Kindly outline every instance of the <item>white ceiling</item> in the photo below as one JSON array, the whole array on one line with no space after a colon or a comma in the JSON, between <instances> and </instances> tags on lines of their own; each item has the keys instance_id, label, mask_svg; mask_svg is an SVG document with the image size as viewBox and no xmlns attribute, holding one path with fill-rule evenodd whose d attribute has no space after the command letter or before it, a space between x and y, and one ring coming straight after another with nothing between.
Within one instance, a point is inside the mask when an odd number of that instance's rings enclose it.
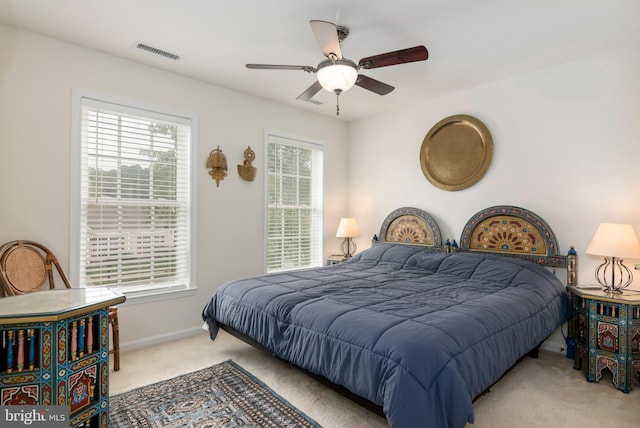
<instances>
[{"instance_id":1,"label":"white ceiling","mask_svg":"<svg viewBox=\"0 0 640 428\"><path fill-rule=\"evenodd\" d=\"M323 90L315 98L324 103L318 106L295 98L315 81L315 76L301 71L248 70L245 63L291 64L316 66L324 58L309 25L311 19L325 20L349 27L351 33L342 45L343 56L356 62L363 57L424 44L431 54L427 61L364 71L368 76L396 87L395 91L383 97L357 87L340 96L340 119L353 120L454 91L462 90L637 43L640 39L640 0L272 0L0 0L0 22L93 49L313 112L335 117L335 96ZM135 49L137 41L178 54L183 58L176 62Z\"/></svg>"}]
</instances>

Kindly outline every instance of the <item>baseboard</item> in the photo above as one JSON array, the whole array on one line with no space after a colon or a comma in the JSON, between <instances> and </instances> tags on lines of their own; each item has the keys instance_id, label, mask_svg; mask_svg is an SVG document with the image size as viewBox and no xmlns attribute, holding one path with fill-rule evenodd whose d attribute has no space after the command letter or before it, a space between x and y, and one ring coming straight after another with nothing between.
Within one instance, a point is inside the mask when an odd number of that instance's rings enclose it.
<instances>
[{"instance_id":1,"label":"baseboard","mask_svg":"<svg viewBox=\"0 0 640 428\"><path fill-rule=\"evenodd\" d=\"M558 341L556 338L552 338L542 343L540 348L544 350L559 353L566 355L566 346L567 348L566 342L562 341Z\"/></svg>"},{"instance_id":2,"label":"baseboard","mask_svg":"<svg viewBox=\"0 0 640 428\"><path fill-rule=\"evenodd\" d=\"M201 326L197 326L186 329L170 332L165 334L147 337L138 340L123 342L120 343L120 349L124 352L144 348L163 343L201 334L205 331Z\"/></svg>"},{"instance_id":3,"label":"baseboard","mask_svg":"<svg viewBox=\"0 0 640 428\"><path fill-rule=\"evenodd\" d=\"M565 322L553 332L547 340L542 343L540 348L544 350L559 353L566 355L567 345L564 331L568 331L568 327L566 322Z\"/></svg>"}]
</instances>

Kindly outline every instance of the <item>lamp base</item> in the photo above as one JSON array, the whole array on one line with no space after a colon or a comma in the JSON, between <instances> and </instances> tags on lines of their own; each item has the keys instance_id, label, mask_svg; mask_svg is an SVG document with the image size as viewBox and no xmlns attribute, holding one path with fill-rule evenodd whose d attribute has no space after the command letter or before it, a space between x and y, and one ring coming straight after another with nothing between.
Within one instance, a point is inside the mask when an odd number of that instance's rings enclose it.
<instances>
[{"instance_id":1,"label":"lamp base","mask_svg":"<svg viewBox=\"0 0 640 428\"><path fill-rule=\"evenodd\" d=\"M628 287L633 282L633 273L628 267L624 265L622 259L614 257L605 257L604 262L596 268L595 277L597 281L601 286L604 292L615 294L622 294L624 288Z\"/></svg>"},{"instance_id":2,"label":"lamp base","mask_svg":"<svg viewBox=\"0 0 640 428\"><path fill-rule=\"evenodd\" d=\"M602 290L604 292L608 294L623 294L623 289L616 288L605 286L607 285L603 285Z\"/></svg>"},{"instance_id":3,"label":"lamp base","mask_svg":"<svg viewBox=\"0 0 640 428\"><path fill-rule=\"evenodd\" d=\"M355 243L352 238L348 237L346 238L345 238L341 244L340 248L345 258L348 259L352 257L355 252L357 248Z\"/></svg>"}]
</instances>

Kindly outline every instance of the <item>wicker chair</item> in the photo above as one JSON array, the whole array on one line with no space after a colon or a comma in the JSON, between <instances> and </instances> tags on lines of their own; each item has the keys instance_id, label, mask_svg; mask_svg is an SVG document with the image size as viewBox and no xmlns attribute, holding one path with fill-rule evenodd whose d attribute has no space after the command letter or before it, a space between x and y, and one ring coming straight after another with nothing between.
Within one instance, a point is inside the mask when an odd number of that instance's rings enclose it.
<instances>
[{"instance_id":1,"label":"wicker chair","mask_svg":"<svg viewBox=\"0 0 640 428\"><path fill-rule=\"evenodd\" d=\"M53 270L54 265L66 288L72 288L67 278L53 253L44 246L34 241L22 240L17 240L3 244L0 248L0 297L5 297L40 291L47 280L48 280L50 290L55 288ZM114 371L120 370L118 312L117 307L109 307L109 324L111 324L113 348L110 352L114 357Z\"/></svg>"}]
</instances>

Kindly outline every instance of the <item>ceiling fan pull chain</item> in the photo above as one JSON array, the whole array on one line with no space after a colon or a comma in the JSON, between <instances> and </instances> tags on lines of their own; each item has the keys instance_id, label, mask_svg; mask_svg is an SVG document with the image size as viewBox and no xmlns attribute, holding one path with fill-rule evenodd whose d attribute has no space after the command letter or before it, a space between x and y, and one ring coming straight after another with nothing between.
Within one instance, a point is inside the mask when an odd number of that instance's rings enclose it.
<instances>
[{"instance_id":1,"label":"ceiling fan pull chain","mask_svg":"<svg viewBox=\"0 0 640 428\"><path fill-rule=\"evenodd\" d=\"M339 116L339 112L340 108L339 107L339 97L340 93L338 91L336 94L336 116Z\"/></svg>"}]
</instances>

